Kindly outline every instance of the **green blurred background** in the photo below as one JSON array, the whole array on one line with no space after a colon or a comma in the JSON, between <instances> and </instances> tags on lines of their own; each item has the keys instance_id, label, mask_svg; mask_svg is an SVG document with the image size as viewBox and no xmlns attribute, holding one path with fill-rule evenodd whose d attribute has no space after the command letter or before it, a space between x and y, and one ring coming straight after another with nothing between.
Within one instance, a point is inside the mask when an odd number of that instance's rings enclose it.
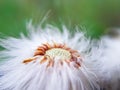
<instances>
[{"instance_id":1,"label":"green blurred background","mask_svg":"<svg viewBox=\"0 0 120 90\"><path fill-rule=\"evenodd\" d=\"M120 0L0 0L0 35L18 36L20 32L25 32L26 28L26 22L28 22L31 18L34 24L36 24L40 22L43 18L48 12L48 17L45 23L49 23L54 25L60 27L62 23L63 23L69 27L70 27L71 30L75 30L73 29L77 24L77 26L81 26L81 25L87 29L84 30L86 30L89 36L96 38L105 33L107 29L107 28L116 27L120 28Z\"/></svg>"}]
</instances>

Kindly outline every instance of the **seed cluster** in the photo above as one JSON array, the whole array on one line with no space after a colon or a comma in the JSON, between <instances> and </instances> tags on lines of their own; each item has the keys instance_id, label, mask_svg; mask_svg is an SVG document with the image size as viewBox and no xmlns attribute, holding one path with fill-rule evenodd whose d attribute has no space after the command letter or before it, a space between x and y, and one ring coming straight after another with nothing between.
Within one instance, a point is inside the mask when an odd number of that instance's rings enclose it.
<instances>
[{"instance_id":1,"label":"seed cluster","mask_svg":"<svg viewBox=\"0 0 120 90\"><path fill-rule=\"evenodd\" d=\"M70 63L72 63L73 61L74 67L79 68L81 65L81 59L80 55L77 51L72 49L68 47L64 44L60 44L54 43L51 45L48 43L44 43L46 44L43 44L37 48L35 52L33 57L31 58L26 59L22 62L26 64L30 62L36 62L36 59L37 61L39 57L43 57L40 59L40 64L42 64L46 62L48 62L47 67L53 67L56 61L57 60L58 60L57 62L61 65L63 65L64 62L68 64L70 67Z\"/></svg>"}]
</instances>

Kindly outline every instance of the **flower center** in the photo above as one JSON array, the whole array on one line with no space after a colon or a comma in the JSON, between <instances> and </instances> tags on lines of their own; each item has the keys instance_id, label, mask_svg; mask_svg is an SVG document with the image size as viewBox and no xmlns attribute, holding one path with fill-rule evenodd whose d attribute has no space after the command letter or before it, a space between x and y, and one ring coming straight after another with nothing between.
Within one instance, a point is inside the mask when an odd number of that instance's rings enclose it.
<instances>
[{"instance_id":1,"label":"flower center","mask_svg":"<svg viewBox=\"0 0 120 90\"><path fill-rule=\"evenodd\" d=\"M79 68L81 66L81 62L82 60L78 51L72 49L68 47L64 44L60 44L54 43L50 45L51 44L45 43L47 44L43 44L36 49L34 53L34 56L30 58L24 60L23 63L28 64L26 63L39 61L41 65L42 64L46 62L47 62L47 66L45 67L52 67L55 65L53 64L59 63L57 64L63 65L63 63L67 63L70 67L70 63L72 63L74 67ZM56 61L57 60L59 61Z\"/></svg>"},{"instance_id":2,"label":"flower center","mask_svg":"<svg viewBox=\"0 0 120 90\"><path fill-rule=\"evenodd\" d=\"M54 49L47 50L45 54L46 55L50 56L50 58L58 58L62 60L70 60L71 58L71 53L69 51L59 48L52 48Z\"/></svg>"}]
</instances>

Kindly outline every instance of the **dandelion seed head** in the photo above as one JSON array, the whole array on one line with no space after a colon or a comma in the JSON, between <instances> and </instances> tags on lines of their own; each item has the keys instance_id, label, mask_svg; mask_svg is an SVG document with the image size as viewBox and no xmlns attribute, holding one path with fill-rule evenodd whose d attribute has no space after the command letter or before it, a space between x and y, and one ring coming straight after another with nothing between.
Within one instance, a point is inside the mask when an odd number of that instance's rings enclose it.
<instances>
[{"instance_id":1,"label":"dandelion seed head","mask_svg":"<svg viewBox=\"0 0 120 90\"><path fill-rule=\"evenodd\" d=\"M98 75L100 78L101 86L105 88L107 90L118 90L120 89L119 85L120 81L119 82L120 78L120 54L119 56L120 50L120 39L118 37L119 35L117 37L113 37L106 35L108 36L103 36L101 39L100 43L99 44L99 49L97 49L101 51L101 55L100 56L97 60L98 64L99 62L98 68L99 66ZM113 33L120 34L118 33L115 32Z\"/></svg>"},{"instance_id":2,"label":"dandelion seed head","mask_svg":"<svg viewBox=\"0 0 120 90\"><path fill-rule=\"evenodd\" d=\"M0 66L0 72L4 72L3 73L2 77L0 77L0 89L3 90L99 90L99 86L98 84L97 77L92 68L95 66L91 64L87 54L91 54L90 50L91 46L90 44L90 40L85 37L83 32L76 32L72 37L68 30L64 25L62 33L58 28L57 28L48 24L45 28L39 27L33 27L30 23L28 26L28 34L27 38L26 36L22 34L20 38L16 38L10 37L6 39L1 39L0 41L0 45L6 50L3 50L0 54L0 58L7 61L1 65L3 66Z\"/></svg>"}]
</instances>

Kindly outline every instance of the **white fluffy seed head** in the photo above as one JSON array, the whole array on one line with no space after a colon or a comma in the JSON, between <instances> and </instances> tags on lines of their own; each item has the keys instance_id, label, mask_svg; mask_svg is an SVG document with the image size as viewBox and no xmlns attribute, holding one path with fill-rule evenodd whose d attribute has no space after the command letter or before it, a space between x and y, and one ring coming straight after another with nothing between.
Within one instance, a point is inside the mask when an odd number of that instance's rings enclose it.
<instances>
[{"instance_id":1,"label":"white fluffy seed head","mask_svg":"<svg viewBox=\"0 0 120 90\"><path fill-rule=\"evenodd\" d=\"M63 32L60 32L58 28L54 27L55 26L48 25L44 28L39 27L35 28L30 23L28 26L29 31L28 32L28 37L25 37L22 33L21 38L16 38L10 37L6 39L1 39L0 41L0 45L6 50L1 51L0 56L3 60L7 60L7 62L3 63L0 67L0 72L4 73L3 74L3 75L0 79L0 89L3 90L99 90L99 87L95 73L93 71L92 66L93 66L88 59L88 52L90 55L90 40L84 37L84 34L81 32L76 32L72 37L65 26L64 28L63 26ZM58 63L53 61L59 61L62 60L64 61ZM54 57L60 57L58 58L52 58ZM65 45L66 43L67 47Z\"/></svg>"},{"instance_id":2,"label":"white fluffy seed head","mask_svg":"<svg viewBox=\"0 0 120 90\"><path fill-rule=\"evenodd\" d=\"M101 51L101 54L99 58L97 59L99 71L98 69L98 75L100 78L101 86L105 88L105 90L118 90L120 89L119 85L120 83L119 79L120 81L120 54L119 56L120 52L120 40L117 36L117 38L111 38L107 36L103 36L105 37L102 37L100 42L102 43L99 43L99 49L97 49Z\"/></svg>"}]
</instances>

